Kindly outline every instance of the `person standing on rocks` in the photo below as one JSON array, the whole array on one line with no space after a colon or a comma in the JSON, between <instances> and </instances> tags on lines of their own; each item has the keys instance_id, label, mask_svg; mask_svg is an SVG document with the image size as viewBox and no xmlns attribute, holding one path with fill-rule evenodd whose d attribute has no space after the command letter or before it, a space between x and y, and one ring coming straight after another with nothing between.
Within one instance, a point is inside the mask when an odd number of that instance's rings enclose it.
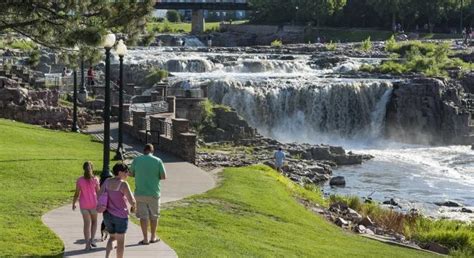
<instances>
[{"instance_id":1,"label":"person standing on rocks","mask_svg":"<svg viewBox=\"0 0 474 258\"><path fill-rule=\"evenodd\" d=\"M146 245L160 241L160 239L156 237L156 232L158 224L158 220L160 215L160 181L166 179L166 173L162 160L153 155L154 149L153 144L147 144L144 149L144 155L138 157L133 160L131 167L132 176L135 177L135 182L136 186L135 191L135 198L137 202L137 208L136 215L140 220L141 229L143 234L143 240L138 243L142 245ZM151 234L150 238L148 238L148 221L150 224Z\"/></svg>"},{"instance_id":2,"label":"person standing on rocks","mask_svg":"<svg viewBox=\"0 0 474 258\"><path fill-rule=\"evenodd\" d=\"M274 154L275 164L275 168L276 166L277 171L281 172L283 167L284 161L286 157L285 153L283 152L281 146Z\"/></svg>"}]
</instances>

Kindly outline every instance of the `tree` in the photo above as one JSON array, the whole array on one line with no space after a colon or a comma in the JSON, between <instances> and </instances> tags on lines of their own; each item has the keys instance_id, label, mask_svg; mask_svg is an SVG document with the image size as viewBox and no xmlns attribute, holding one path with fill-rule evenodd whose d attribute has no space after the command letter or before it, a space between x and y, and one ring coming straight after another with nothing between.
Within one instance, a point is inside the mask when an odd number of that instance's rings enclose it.
<instances>
[{"instance_id":1,"label":"tree","mask_svg":"<svg viewBox=\"0 0 474 258\"><path fill-rule=\"evenodd\" d=\"M250 3L256 13L252 20L258 22L283 23L297 20L300 22L316 21L318 25L325 21L327 17L342 9L346 4L348 0L271 0L252 0Z\"/></svg>"},{"instance_id":2,"label":"tree","mask_svg":"<svg viewBox=\"0 0 474 258\"><path fill-rule=\"evenodd\" d=\"M301 14L304 20L309 21L315 21L318 26L322 24L328 17L332 15L336 12L341 10L347 3L347 0L294 0L294 5L298 6L302 10Z\"/></svg>"},{"instance_id":3,"label":"tree","mask_svg":"<svg viewBox=\"0 0 474 258\"><path fill-rule=\"evenodd\" d=\"M170 22L177 23L181 22L181 18L179 12L175 10L168 10L166 14L167 20Z\"/></svg>"},{"instance_id":4,"label":"tree","mask_svg":"<svg viewBox=\"0 0 474 258\"><path fill-rule=\"evenodd\" d=\"M153 8L154 1L149 0L133 1L107 1L85 0L78 1L36 0L28 1L1 1L0 6L0 32L4 32L8 30L16 32L31 39L41 45L54 49L70 48L76 44L80 45L95 46L101 42L102 37L108 31L127 35L129 41L135 41L144 30L146 23L146 18Z\"/></svg>"}]
</instances>

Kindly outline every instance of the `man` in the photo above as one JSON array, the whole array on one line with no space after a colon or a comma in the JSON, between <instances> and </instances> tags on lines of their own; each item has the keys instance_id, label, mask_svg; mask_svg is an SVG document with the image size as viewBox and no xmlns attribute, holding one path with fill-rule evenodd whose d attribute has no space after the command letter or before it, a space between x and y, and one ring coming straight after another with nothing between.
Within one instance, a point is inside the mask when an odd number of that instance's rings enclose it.
<instances>
[{"instance_id":1,"label":"man","mask_svg":"<svg viewBox=\"0 0 474 258\"><path fill-rule=\"evenodd\" d=\"M276 166L277 171L281 172L284 163L285 157L285 153L283 152L281 146L274 154L275 164L275 168Z\"/></svg>"},{"instance_id":2,"label":"man","mask_svg":"<svg viewBox=\"0 0 474 258\"><path fill-rule=\"evenodd\" d=\"M158 224L158 220L160 213L160 181L166 179L166 173L162 160L152 154L155 152L152 144L147 144L144 149L144 155L138 157L134 159L131 165L131 170L132 174L135 178L135 197L137 204L137 209L136 214L139 219L143 235L143 240L139 242L139 244L146 245L160 241L160 239L156 237L156 232ZM148 239L148 221L150 224L151 235Z\"/></svg>"}]
</instances>

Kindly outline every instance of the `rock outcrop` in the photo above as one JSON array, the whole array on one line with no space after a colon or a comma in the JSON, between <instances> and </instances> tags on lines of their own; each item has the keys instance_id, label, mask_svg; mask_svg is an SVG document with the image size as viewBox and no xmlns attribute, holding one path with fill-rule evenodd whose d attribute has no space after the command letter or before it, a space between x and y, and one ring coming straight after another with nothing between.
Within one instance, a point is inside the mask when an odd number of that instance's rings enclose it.
<instances>
[{"instance_id":1,"label":"rock outcrop","mask_svg":"<svg viewBox=\"0 0 474 258\"><path fill-rule=\"evenodd\" d=\"M54 90L30 90L19 87L6 87L0 86L0 117L32 124L40 125L48 128L57 129L63 129L70 128L72 121L72 111L70 108L59 106L59 92ZM85 126L88 115L84 113L80 113L78 119L78 126L81 127Z\"/></svg>"},{"instance_id":2,"label":"rock outcrop","mask_svg":"<svg viewBox=\"0 0 474 258\"><path fill-rule=\"evenodd\" d=\"M386 124L386 136L399 140L414 143L418 143L438 145L443 144L464 144L469 143L470 127L469 127L471 116L464 100L464 92L463 87L456 82L451 80L445 80L433 78L418 78L412 80L395 83L392 97L387 107Z\"/></svg>"}]
</instances>

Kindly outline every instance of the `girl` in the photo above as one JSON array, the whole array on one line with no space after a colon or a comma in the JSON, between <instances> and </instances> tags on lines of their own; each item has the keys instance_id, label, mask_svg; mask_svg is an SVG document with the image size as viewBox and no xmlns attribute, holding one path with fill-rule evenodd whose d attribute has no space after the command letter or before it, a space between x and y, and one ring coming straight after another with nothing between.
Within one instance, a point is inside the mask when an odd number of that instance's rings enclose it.
<instances>
[{"instance_id":1,"label":"girl","mask_svg":"<svg viewBox=\"0 0 474 258\"><path fill-rule=\"evenodd\" d=\"M99 190L99 182L97 178L93 175L93 166L92 162L88 161L83 164L84 175L76 180L76 189L72 205L72 209L75 210L76 206L77 199L79 198L80 210L83 218L84 224L83 230L86 246L86 250L90 250L92 247L96 247L95 243L93 243L97 227L97 213L96 209L97 203L97 193Z\"/></svg>"},{"instance_id":2,"label":"girl","mask_svg":"<svg viewBox=\"0 0 474 258\"><path fill-rule=\"evenodd\" d=\"M113 241L117 240L117 257L122 258L124 253L124 246L125 236L128 226L128 216L129 212L125 200L126 198L131 206L131 212L135 212L136 204L135 199L126 180L128 179L129 173L127 165L118 162L113 168L114 178L108 179L104 182L100 190L101 195L106 190L108 197L107 208L103 215L105 226L110 235L106 249L106 257L109 257L112 250L112 245Z\"/></svg>"}]
</instances>

